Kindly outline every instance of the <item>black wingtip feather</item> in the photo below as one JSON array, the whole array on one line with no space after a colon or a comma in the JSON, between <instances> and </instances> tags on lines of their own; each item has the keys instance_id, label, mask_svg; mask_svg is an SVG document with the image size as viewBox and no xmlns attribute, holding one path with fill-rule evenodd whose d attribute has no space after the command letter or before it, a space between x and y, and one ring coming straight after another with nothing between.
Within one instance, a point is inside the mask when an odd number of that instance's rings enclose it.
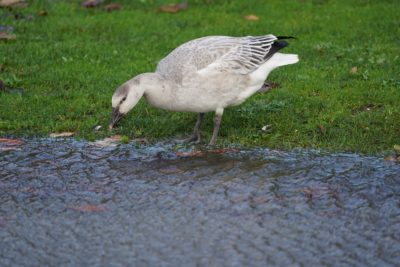
<instances>
[{"instance_id":1,"label":"black wingtip feather","mask_svg":"<svg viewBox=\"0 0 400 267\"><path fill-rule=\"evenodd\" d=\"M284 41L276 41L272 44L272 48L277 49L275 50L279 50L283 48L288 46L289 44L288 42Z\"/></svg>"},{"instance_id":2,"label":"black wingtip feather","mask_svg":"<svg viewBox=\"0 0 400 267\"><path fill-rule=\"evenodd\" d=\"M278 40L289 39L298 39L296 37L290 36L276 36Z\"/></svg>"},{"instance_id":3,"label":"black wingtip feather","mask_svg":"<svg viewBox=\"0 0 400 267\"><path fill-rule=\"evenodd\" d=\"M271 48L268 53L265 57L266 60L270 58L270 57L281 49L282 49L288 46L289 44L285 41L276 41L272 44Z\"/></svg>"}]
</instances>

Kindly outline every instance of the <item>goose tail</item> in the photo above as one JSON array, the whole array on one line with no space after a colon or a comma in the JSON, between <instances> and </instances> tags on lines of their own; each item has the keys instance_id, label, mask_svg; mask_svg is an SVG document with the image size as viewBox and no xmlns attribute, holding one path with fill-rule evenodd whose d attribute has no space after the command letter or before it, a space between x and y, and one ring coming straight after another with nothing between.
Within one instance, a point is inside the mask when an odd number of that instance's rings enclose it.
<instances>
[{"instance_id":1,"label":"goose tail","mask_svg":"<svg viewBox=\"0 0 400 267\"><path fill-rule=\"evenodd\" d=\"M299 60L299 58L297 54L291 54L275 53L271 59L269 60L273 61L275 67L278 67L286 65L294 64L298 62Z\"/></svg>"}]
</instances>

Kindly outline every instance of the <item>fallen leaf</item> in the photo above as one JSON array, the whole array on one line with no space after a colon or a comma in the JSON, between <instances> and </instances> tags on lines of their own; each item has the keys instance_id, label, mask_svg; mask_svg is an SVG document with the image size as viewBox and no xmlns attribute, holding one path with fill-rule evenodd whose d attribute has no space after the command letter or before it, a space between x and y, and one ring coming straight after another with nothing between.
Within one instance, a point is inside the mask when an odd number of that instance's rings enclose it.
<instances>
[{"instance_id":1,"label":"fallen leaf","mask_svg":"<svg viewBox=\"0 0 400 267\"><path fill-rule=\"evenodd\" d=\"M98 131L103 127L101 125L98 125L93 128L95 129L93 130Z\"/></svg>"},{"instance_id":2,"label":"fallen leaf","mask_svg":"<svg viewBox=\"0 0 400 267\"><path fill-rule=\"evenodd\" d=\"M21 150L20 148L14 146L6 147L1 147L0 145L0 152L10 151Z\"/></svg>"},{"instance_id":3,"label":"fallen leaf","mask_svg":"<svg viewBox=\"0 0 400 267\"><path fill-rule=\"evenodd\" d=\"M188 3L186 2L182 2L184 3L174 4L169 4L163 5L159 7L159 11L167 13L176 13L180 11L184 10L188 8Z\"/></svg>"},{"instance_id":4,"label":"fallen leaf","mask_svg":"<svg viewBox=\"0 0 400 267\"><path fill-rule=\"evenodd\" d=\"M24 144L24 141L16 139L0 138L0 144L8 146L19 146Z\"/></svg>"},{"instance_id":5,"label":"fallen leaf","mask_svg":"<svg viewBox=\"0 0 400 267\"><path fill-rule=\"evenodd\" d=\"M197 151L183 152L176 152L176 156L183 157L200 157L205 155L206 154L202 151L198 150Z\"/></svg>"},{"instance_id":6,"label":"fallen leaf","mask_svg":"<svg viewBox=\"0 0 400 267\"><path fill-rule=\"evenodd\" d=\"M93 8L98 6L104 1L102 0L86 0L81 3L81 6L87 8Z\"/></svg>"},{"instance_id":7,"label":"fallen leaf","mask_svg":"<svg viewBox=\"0 0 400 267\"><path fill-rule=\"evenodd\" d=\"M0 152L8 151L21 150L18 146L20 146L24 144L25 143L21 140L16 139L0 138Z\"/></svg>"},{"instance_id":8,"label":"fallen leaf","mask_svg":"<svg viewBox=\"0 0 400 267\"><path fill-rule=\"evenodd\" d=\"M150 144L150 142L146 139L148 138L134 138L136 139L132 139L132 141L141 143Z\"/></svg>"},{"instance_id":9,"label":"fallen leaf","mask_svg":"<svg viewBox=\"0 0 400 267\"><path fill-rule=\"evenodd\" d=\"M250 15L246 15L244 18L245 20L252 21L258 21L259 19L259 17L253 14L248 14Z\"/></svg>"},{"instance_id":10,"label":"fallen leaf","mask_svg":"<svg viewBox=\"0 0 400 267\"><path fill-rule=\"evenodd\" d=\"M364 104L355 108L352 109L352 113L355 114L361 112L365 112L377 109L382 107L382 105L380 104L367 103L369 104Z\"/></svg>"},{"instance_id":11,"label":"fallen leaf","mask_svg":"<svg viewBox=\"0 0 400 267\"><path fill-rule=\"evenodd\" d=\"M116 146L118 142L119 143L121 141L122 137L121 135L115 135L110 137L102 139L103 140L98 140L92 143L94 145L100 147Z\"/></svg>"},{"instance_id":12,"label":"fallen leaf","mask_svg":"<svg viewBox=\"0 0 400 267\"><path fill-rule=\"evenodd\" d=\"M175 152L176 156L183 157L200 157L206 155L207 153L216 154L223 154L231 152L237 152L240 150L233 148L224 148L220 149L216 149L203 151L201 150L197 150L186 152Z\"/></svg>"},{"instance_id":13,"label":"fallen leaf","mask_svg":"<svg viewBox=\"0 0 400 267\"><path fill-rule=\"evenodd\" d=\"M387 156L383 159L386 161L396 162L400 162L400 156Z\"/></svg>"},{"instance_id":14,"label":"fallen leaf","mask_svg":"<svg viewBox=\"0 0 400 267\"><path fill-rule=\"evenodd\" d=\"M115 10L119 10L121 9L121 5L117 3L113 3L106 5L104 9L108 12L114 11Z\"/></svg>"},{"instance_id":15,"label":"fallen leaf","mask_svg":"<svg viewBox=\"0 0 400 267\"><path fill-rule=\"evenodd\" d=\"M0 32L0 40L14 40L16 39L16 35L15 34L11 34L6 32Z\"/></svg>"},{"instance_id":16,"label":"fallen leaf","mask_svg":"<svg viewBox=\"0 0 400 267\"><path fill-rule=\"evenodd\" d=\"M270 132L272 127L272 125L265 125L260 129L265 132Z\"/></svg>"},{"instance_id":17,"label":"fallen leaf","mask_svg":"<svg viewBox=\"0 0 400 267\"><path fill-rule=\"evenodd\" d=\"M38 189L31 187L26 187L19 189L18 192L31 193L36 194L40 191Z\"/></svg>"},{"instance_id":18,"label":"fallen leaf","mask_svg":"<svg viewBox=\"0 0 400 267\"><path fill-rule=\"evenodd\" d=\"M76 132L62 132L60 133L50 133L50 137L52 138L65 137L70 137L76 134L74 133Z\"/></svg>"},{"instance_id":19,"label":"fallen leaf","mask_svg":"<svg viewBox=\"0 0 400 267\"><path fill-rule=\"evenodd\" d=\"M321 133L324 134L326 133L326 128L322 125L318 125L318 127Z\"/></svg>"},{"instance_id":20,"label":"fallen leaf","mask_svg":"<svg viewBox=\"0 0 400 267\"><path fill-rule=\"evenodd\" d=\"M313 92L309 95L314 96L320 96L320 93L318 92Z\"/></svg>"},{"instance_id":21,"label":"fallen leaf","mask_svg":"<svg viewBox=\"0 0 400 267\"><path fill-rule=\"evenodd\" d=\"M101 212L106 210L104 206L100 205L86 204L82 205L76 206L70 206L69 208L76 211L83 212Z\"/></svg>"},{"instance_id":22,"label":"fallen leaf","mask_svg":"<svg viewBox=\"0 0 400 267\"><path fill-rule=\"evenodd\" d=\"M28 4L23 0L0 0L0 7L26 7Z\"/></svg>"},{"instance_id":23,"label":"fallen leaf","mask_svg":"<svg viewBox=\"0 0 400 267\"><path fill-rule=\"evenodd\" d=\"M47 16L48 14L49 13L45 10L41 10L37 13L39 17L40 16Z\"/></svg>"},{"instance_id":24,"label":"fallen leaf","mask_svg":"<svg viewBox=\"0 0 400 267\"><path fill-rule=\"evenodd\" d=\"M233 148L224 148L220 149L216 149L207 151L207 152L217 154L223 154L231 152L237 152L240 150Z\"/></svg>"},{"instance_id":25,"label":"fallen leaf","mask_svg":"<svg viewBox=\"0 0 400 267\"><path fill-rule=\"evenodd\" d=\"M350 73L353 74L357 73L358 69L356 66L355 66L351 68Z\"/></svg>"},{"instance_id":26,"label":"fallen leaf","mask_svg":"<svg viewBox=\"0 0 400 267\"><path fill-rule=\"evenodd\" d=\"M120 141L122 139L122 135L115 135L108 138L115 141Z\"/></svg>"},{"instance_id":27,"label":"fallen leaf","mask_svg":"<svg viewBox=\"0 0 400 267\"><path fill-rule=\"evenodd\" d=\"M394 145L393 147L395 151L400 152L400 145Z\"/></svg>"}]
</instances>

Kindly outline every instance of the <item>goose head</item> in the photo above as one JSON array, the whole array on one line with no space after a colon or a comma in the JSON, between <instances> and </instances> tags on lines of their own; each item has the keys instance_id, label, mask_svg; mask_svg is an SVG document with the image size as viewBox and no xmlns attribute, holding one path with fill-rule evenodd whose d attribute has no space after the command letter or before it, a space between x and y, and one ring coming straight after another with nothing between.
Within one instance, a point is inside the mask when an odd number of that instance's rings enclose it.
<instances>
[{"instance_id":1,"label":"goose head","mask_svg":"<svg viewBox=\"0 0 400 267\"><path fill-rule=\"evenodd\" d=\"M136 78L133 78L116 89L112 97L112 118L109 127L111 129L137 104L144 93L144 90L140 83L140 79Z\"/></svg>"}]
</instances>

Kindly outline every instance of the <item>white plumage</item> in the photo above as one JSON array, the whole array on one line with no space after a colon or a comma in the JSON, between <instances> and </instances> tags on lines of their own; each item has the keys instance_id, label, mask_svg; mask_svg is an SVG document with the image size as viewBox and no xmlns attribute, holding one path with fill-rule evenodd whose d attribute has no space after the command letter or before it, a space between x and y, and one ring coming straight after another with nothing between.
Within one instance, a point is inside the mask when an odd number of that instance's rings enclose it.
<instances>
[{"instance_id":1,"label":"white plumage","mask_svg":"<svg viewBox=\"0 0 400 267\"><path fill-rule=\"evenodd\" d=\"M205 112L215 111L214 130L210 145L215 144L222 116L223 110L229 106L239 105L261 88L269 73L274 69L278 67L298 62L298 56L294 54L284 54L276 52L286 46L287 42L278 40L291 38L293 37L277 37L272 35L253 37L254 36L241 37L213 36L193 40L181 45L160 61L155 72L141 74L128 81L118 88L112 97L113 117L110 128L124 115L136 105L136 104L143 95L153 106L172 111L187 111L200 113L193 134L187 141L200 141L200 128Z\"/></svg>"}]
</instances>

